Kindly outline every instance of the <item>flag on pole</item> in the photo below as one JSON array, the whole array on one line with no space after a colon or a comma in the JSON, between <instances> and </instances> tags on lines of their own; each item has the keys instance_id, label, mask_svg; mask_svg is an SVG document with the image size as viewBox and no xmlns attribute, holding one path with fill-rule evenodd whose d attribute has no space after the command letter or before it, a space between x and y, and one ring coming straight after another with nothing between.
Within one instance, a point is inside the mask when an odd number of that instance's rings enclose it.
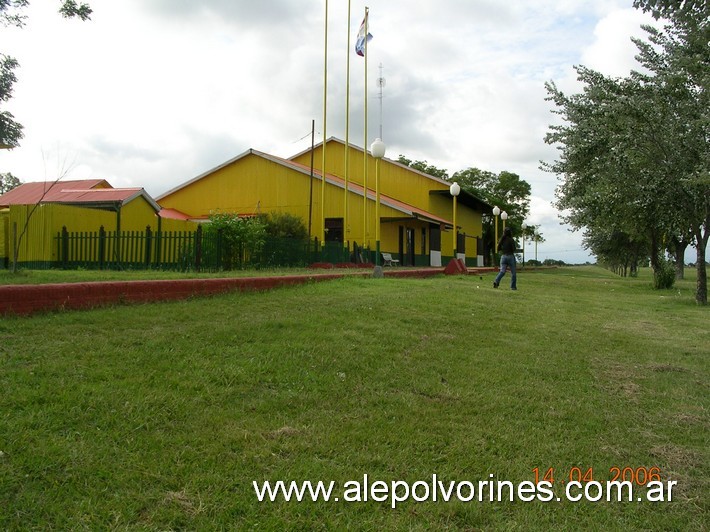
<instances>
[{"instance_id":1,"label":"flag on pole","mask_svg":"<svg viewBox=\"0 0 710 532\"><path fill-rule=\"evenodd\" d=\"M365 37L367 22L367 15L363 20L358 33L356 41L355 48L357 55L364 57L365 53ZM369 31L367 34L367 42L372 41L373 35Z\"/></svg>"}]
</instances>

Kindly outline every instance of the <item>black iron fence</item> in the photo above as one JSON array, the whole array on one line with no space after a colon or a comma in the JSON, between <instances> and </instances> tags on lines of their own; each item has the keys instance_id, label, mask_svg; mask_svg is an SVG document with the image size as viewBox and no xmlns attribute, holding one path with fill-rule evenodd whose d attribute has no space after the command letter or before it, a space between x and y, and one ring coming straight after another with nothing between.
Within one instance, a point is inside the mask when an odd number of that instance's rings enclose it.
<instances>
[{"instance_id":1,"label":"black iron fence","mask_svg":"<svg viewBox=\"0 0 710 532\"><path fill-rule=\"evenodd\" d=\"M105 231L103 225L97 232L69 232L65 226L56 236L57 256L55 267L66 269L84 268L89 269L160 269L182 271L211 271L271 267L303 267L315 262L345 262L349 260L340 243L320 243L316 240L302 240L283 238L267 238L254 248L238 243L227 242L220 232L205 232L200 225L196 231L153 231L149 226L143 231Z\"/></svg>"}]
</instances>

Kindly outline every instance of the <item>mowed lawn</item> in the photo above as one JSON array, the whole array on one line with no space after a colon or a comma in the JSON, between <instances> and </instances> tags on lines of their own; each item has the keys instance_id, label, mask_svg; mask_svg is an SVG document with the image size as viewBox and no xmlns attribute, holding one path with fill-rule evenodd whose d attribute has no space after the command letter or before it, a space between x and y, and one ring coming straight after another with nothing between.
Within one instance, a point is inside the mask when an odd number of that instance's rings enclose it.
<instances>
[{"instance_id":1,"label":"mowed lawn","mask_svg":"<svg viewBox=\"0 0 710 532\"><path fill-rule=\"evenodd\" d=\"M156 530L264 529L561 530L705 530L710 519L710 371L710 310L694 304L694 271L671 291L653 291L648 271L637 279L622 279L600 268L580 267L520 273L517 292L510 292L508 276L497 291L492 288L493 275L420 279L349 278L262 293L240 293L181 302L114 307L0 320L0 529L103 529ZM343 486L349 481L431 482L434 474L445 483L497 480L520 483L551 472L558 501L403 501L345 502ZM616 468L634 472L636 480L653 469L663 481L676 481L670 502L622 502L565 501L563 482L580 472L602 483L612 479ZM259 502L252 485L266 481L335 481L338 500Z\"/></svg>"}]
</instances>

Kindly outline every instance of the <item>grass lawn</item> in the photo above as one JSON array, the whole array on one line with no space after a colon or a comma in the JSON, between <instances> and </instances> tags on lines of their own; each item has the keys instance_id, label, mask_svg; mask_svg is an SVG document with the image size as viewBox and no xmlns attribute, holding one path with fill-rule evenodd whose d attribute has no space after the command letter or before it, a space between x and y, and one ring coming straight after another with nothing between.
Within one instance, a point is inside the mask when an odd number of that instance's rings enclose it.
<instances>
[{"instance_id":1,"label":"grass lawn","mask_svg":"<svg viewBox=\"0 0 710 532\"><path fill-rule=\"evenodd\" d=\"M647 271L639 279L623 279L596 267L578 267L519 274L517 293L508 290L508 276L497 291L492 288L493 275L420 279L348 278L261 293L241 293L180 302L118 307L0 319L0 529L88 529L203 530L229 528L291 529L534 530L705 530L710 519L710 382L708 308L695 306L693 271L671 291L653 291ZM552 468L556 501L406 501L393 508L390 501L345 502L344 489L348 481L431 481L434 473L444 484L494 480L518 483L541 477ZM646 490L636 486L633 502L564 501L564 481L578 469L602 483L613 478L616 469L632 468L636 476L655 468L663 482L676 481L671 502L636 501ZM258 502L252 483L268 481L334 481L338 502Z\"/></svg>"},{"instance_id":2,"label":"grass lawn","mask_svg":"<svg viewBox=\"0 0 710 532\"><path fill-rule=\"evenodd\" d=\"M122 281L141 280L210 278L219 277L243 277L285 275L297 275L307 273L314 273L314 270L305 268L277 268L279 269L243 270L235 270L219 272L180 272L157 270L86 270L82 269L72 270L62 270L58 269L46 270L21 270L15 274L6 269L0 269L0 285L23 284L70 283L81 282ZM327 271L335 271L339 272L348 270L335 269Z\"/></svg>"}]
</instances>

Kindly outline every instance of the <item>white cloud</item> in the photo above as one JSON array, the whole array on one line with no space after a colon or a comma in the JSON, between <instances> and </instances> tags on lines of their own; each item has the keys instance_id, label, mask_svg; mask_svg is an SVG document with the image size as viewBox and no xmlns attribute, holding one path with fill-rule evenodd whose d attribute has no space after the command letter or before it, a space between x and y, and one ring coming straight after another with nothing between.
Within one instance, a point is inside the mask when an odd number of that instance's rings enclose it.
<instances>
[{"instance_id":1,"label":"white cloud","mask_svg":"<svg viewBox=\"0 0 710 532\"><path fill-rule=\"evenodd\" d=\"M103 177L116 186L142 185L155 196L251 147L287 157L309 146L311 121L315 119L318 142L322 131L324 1L320 0L207 0L200 2L185 0L91 0L94 13L89 23L62 19L51 2L32 2L27 11L29 24L22 30L4 29L0 37L0 50L20 60L15 96L6 106L26 128L21 148L0 154L0 171L10 171L25 181L49 178L57 171L43 159L75 159L73 174L78 177ZM647 19L620 0L534 0L506 3L490 0L427 0L416 3L387 0L369 1L372 39L369 49L369 143L379 134L378 63L384 64L383 130L389 157L425 160L452 173L473 166L496 172L511 170L533 185L532 222L541 224L550 250L564 252L563 260L586 260L579 238L561 225L552 205L556 178L538 169L540 159L550 160L557 153L542 140L553 118L543 84L552 79L565 91L578 90L572 66L581 63L611 75L624 75L634 66L630 35L641 35L638 25ZM328 136L345 137L345 106L347 21L346 2L329 2ZM363 59L351 53L350 142L363 145ZM364 3L352 2L351 47L364 12Z\"/></svg>"}]
</instances>

